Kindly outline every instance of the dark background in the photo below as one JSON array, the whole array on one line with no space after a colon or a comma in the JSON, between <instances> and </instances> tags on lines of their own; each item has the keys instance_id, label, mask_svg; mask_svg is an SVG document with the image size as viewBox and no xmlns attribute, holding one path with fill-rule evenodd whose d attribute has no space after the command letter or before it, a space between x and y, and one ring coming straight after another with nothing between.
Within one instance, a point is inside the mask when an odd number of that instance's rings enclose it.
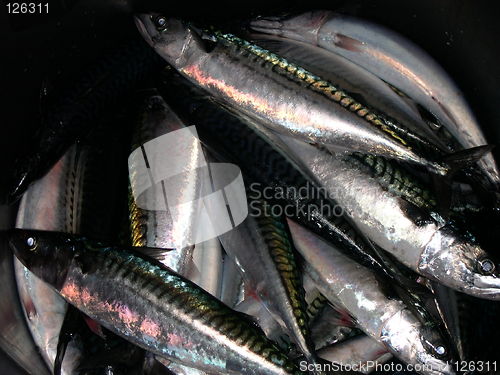
<instances>
[{"instance_id":1,"label":"dark background","mask_svg":"<svg viewBox=\"0 0 500 375\"><path fill-rule=\"evenodd\" d=\"M500 42L500 3L496 0L379 0L365 1L357 0L304 1L300 2L282 1L206 1L202 3L184 0L168 1L95 0L49 1L49 14L41 16L29 15L8 15L4 1L0 3L0 62L2 98L0 102L1 110L0 131L0 184L4 184L16 157L28 153L36 141L34 135L40 124L40 93L42 86L49 95L72 81L86 66L115 45L135 35L136 31L131 15L135 12L153 10L215 25L227 22L234 23L259 15L274 15L286 12L292 13L315 9L329 9L366 18L396 30L418 44L437 60L454 79L463 91L491 144L500 144ZM9 361L0 361L0 374L14 374ZM493 151L498 155L500 148Z\"/></svg>"}]
</instances>

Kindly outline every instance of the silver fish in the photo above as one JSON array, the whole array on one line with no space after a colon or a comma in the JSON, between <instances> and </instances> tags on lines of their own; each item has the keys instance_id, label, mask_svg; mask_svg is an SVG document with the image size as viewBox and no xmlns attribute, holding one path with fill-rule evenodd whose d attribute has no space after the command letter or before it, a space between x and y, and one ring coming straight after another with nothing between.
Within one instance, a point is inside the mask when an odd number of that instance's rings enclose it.
<instances>
[{"instance_id":1,"label":"silver fish","mask_svg":"<svg viewBox=\"0 0 500 375\"><path fill-rule=\"evenodd\" d=\"M168 374L164 375L209 375L204 371L198 369L186 366L179 363L170 361L158 356L153 356L153 361L160 364L168 369ZM156 373L151 374L156 375Z\"/></svg>"},{"instance_id":2,"label":"silver fish","mask_svg":"<svg viewBox=\"0 0 500 375\"><path fill-rule=\"evenodd\" d=\"M475 117L461 92L450 77L437 62L422 49L406 38L382 26L360 19L327 11L312 11L289 19L273 18L261 18L251 22L251 27L256 31L285 37L313 44L349 59L399 89L425 107L454 135L465 149L488 144ZM496 186L500 186L500 173L491 152L477 163Z\"/></svg>"},{"instance_id":3,"label":"silver fish","mask_svg":"<svg viewBox=\"0 0 500 375\"><path fill-rule=\"evenodd\" d=\"M69 302L106 328L154 354L209 373L254 375L267 374L272 375L303 374L258 328L243 315L231 309L202 289L158 262L145 257L131 248L111 247L84 238L63 233L16 230L10 234L10 244L17 258L41 279L48 283Z\"/></svg>"},{"instance_id":4,"label":"silver fish","mask_svg":"<svg viewBox=\"0 0 500 375\"><path fill-rule=\"evenodd\" d=\"M353 328L355 324L348 315L341 317L339 313L330 306L326 306L323 310L315 314L311 319L310 327L311 331L311 339L316 350L341 342L359 332ZM235 307L236 310L242 312L255 318L258 324L263 330L268 338L278 343L281 347L290 349L290 340L287 333L262 302L252 297L248 297ZM314 301L314 297L306 295L306 300ZM304 276L309 280L311 279L305 275ZM308 312L311 306L309 303ZM346 320L342 321L343 317Z\"/></svg>"},{"instance_id":5,"label":"silver fish","mask_svg":"<svg viewBox=\"0 0 500 375\"><path fill-rule=\"evenodd\" d=\"M306 312L306 307L299 269L294 257L294 252L281 219L264 213L263 206L268 202L258 199L249 199L251 209L256 211L248 216L242 224L219 237L227 253L232 256L240 267L247 287L251 289L265 304L274 317L287 331L293 341L307 358L314 362L315 357L310 336Z\"/></svg>"},{"instance_id":6,"label":"silver fish","mask_svg":"<svg viewBox=\"0 0 500 375\"><path fill-rule=\"evenodd\" d=\"M269 339L276 342L281 346L287 346L290 342L284 337L287 333L280 324L273 316L265 306L263 302L252 297L248 297L235 307L236 310L253 317Z\"/></svg>"},{"instance_id":7,"label":"silver fish","mask_svg":"<svg viewBox=\"0 0 500 375\"><path fill-rule=\"evenodd\" d=\"M80 223L79 205L82 201L82 170L86 158L77 150L77 146L73 146L55 165L46 176L32 185L23 196L19 209L16 224L17 228L66 231L75 233L79 231ZM49 368L53 369L61 327L66 313L66 302L48 285L33 274L16 259L14 264L20 300L24 308L27 323L34 340L46 362ZM62 366L62 374L72 374L79 363L80 356L77 349L70 344L67 350Z\"/></svg>"},{"instance_id":8,"label":"silver fish","mask_svg":"<svg viewBox=\"0 0 500 375\"><path fill-rule=\"evenodd\" d=\"M168 208L176 204L175 199L182 199L186 202L194 200L199 197L199 177L195 168L184 174L182 184L184 191L179 194L167 205L161 207L153 207L157 201L159 196L163 198L163 183L153 185L140 196L141 207L137 203L134 196L130 195L129 200L129 211L131 238L132 246L165 249L164 253L158 253L155 257L168 267L181 274L193 272L193 246L189 245L183 246L186 235L187 223L191 223L194 212L188 208L179 214L178 220L174 220ZM142 147L148 159L150 168L158 168L169 156L168 152L163 154L150 152L149 156L144 146L147 142L155 142L159 137L178 130L186 129L185 125L168 106L158 92L154 91L145 98L141 106L139 119L133 139L133 151ZM143 176L143 165L139 163L129 163L129 172L131 184L140 184ZM202 150L198 144L193 143L192 151L189 155L192 160L183 160L184 163L198 165L199 161L203 156ZM174 248L174 244L180 244L179 248ZM141 208L146 207L153 209Z\"/></svg>"},{"instance_id":9,"label":"silver fish","mask_svg":"<svg viewBox=\"0 0 500 375\"><path fill-rule=\"evenodd\" d=\"M217 298L221 298L221 287L222 277L223 259L222 248L220 242L216 237L196 245L193 254L193 272L187 275L188 278L196 284Z\"/></svg>"},{"instance_id":10,"label":"silver fish","mask_svg":"<svg viewBox=\"0 0 500 375\"><path fill-rule=\"evenodd\" d=\"M194 127L186 127L155 89L146 98L140 110L140 116L133 142L133 151L129 158L130 189L132 193L129 198L129 211L132 245L136 247L148 247L166 250L156 251L153 257L171 269L188 278L217 297L220 295L220 281L222 270L222 250L217 239L210 239L200 242L199 233L203 224L199 223L199 209L198 199L205 195L211 182L219 178L219 174L212 172L207 162L212 160L196 136ZM146 180L149 184L145 190Z\"/></svg>"},{"instance_id":11,"label":"silver fish","mask_svg":"<svg viewBox=\"0 0 500 375\"><path fill-rule=\"evenodd\" d=\"M312 233L292 221L288 220L294 243L307 262L306 271L316 284L318 288L330 302L347 310L363 331L372 338L380 342L396 356L405 362L417 366L426 365L422 373L429 374L454 374L453 367L442 356L447 352L438 333L425 327L410 311L401 300L391 299L384 293L381 283L370 270L356 263Z\"/></svg>"},{"instance_id":12,"label":"silver fish","mask_svg":"<svg viewBox=\"0 0 500 375\"><path fill-rule=\"evenodd\" d=\"M2 255L0 257L0 291L3 301L0 305L0 348L22 368L28 373L32 374L39 373L42 375L49 375L50 371L46 364L33 340L32 335L26 323L25 314L19 300L16 283L14 269L13 257L8 248L8 244L4 242L2 237L0 244L0 251ZM14 207L0 205L0 230L5 230L11 228L14 220L16 211Z\"/></svg>"},{"instance_id":13,"label":"silver fish","mask_svg":"<svg viewBox=\"0 0 500 375\"><path fill-rule=\"evenodd\" d=\"M173 374L178 375L207 375L207 373L203 371L197 369L172 362L166 366Z\"/></svg>"},{"instance_id":14,"label":"silver fish","mask_svg":"<svg viewBox=\"0 0 500 375\"><path fill-rule=\"evenodd\" d=\"M234 307L244 300L244 283L239 269L237 265L233 259L226 254L224 254L223 261L222 281L221 288L220 300L230 307Z\"/></svg>"},{"instance_id":15,"label":"silver fish","mask_svg":"<svg viewBox=\"0 0 500 375\"><path fill-rule=\"evenodd\" d=\"M359 335L344 342L329 346L318 351L318 356L330 362L338 364L351 369L355 369L359 372L366 374L370 373L375 370L378 364L382 364L388 361L392 358L392 354L388 352L386 348L378 342L370 337L363 335Z\"/></svg>"},{"instance_id":16,"label":"silver fish","mask_svg":"<svg viewBox=\"0 0 500 375\"><path fill-rule=\"evenodd\" d=\"M393 123L388 123L396 133L401 132L407 139L419 142L432 149L447 149L441 140L427 125L422 118L415 104L399 95L382 79L342 56L330 52L318 46L293 39L266 34L250 34L249 39L256 44L290 61L295 62L308 70L330 82L334 82L352 95L362 97L364 101L368 102L373 106L394 119L400 124L404 124L406 128L396 127ZM432 145L428 143L432 140Z\"/></svg>"},{"instance_id":17,"label":"silver fish","mask_svg":"<svg viewBox=\"0 0 500 375\"><path fill-rule=\"evenodd\" d=\"M139 15L135 19L140 32L149 44L168 62L183 75L232 109L282 133L293 135L307 141L328 145L333 148L379 154L421 165L438 174L448 174L452 167L437 160L432 160L417 153L385 124L385 119L327 81L264 49L230 34L216 33L208 35L200 34L179 20L156 15ZM207 52L207 43L213 44L213 48Z\"/></svg>"},{"instance_id":18,"label":"silver fish","mask_svg":"<svg viewBox=\"0 0 500 375\"><path fill-rule=\"evenodd\" d=\"M436 213L431 217L395 193L382 187L370 171L358 165L347 157L331 154L290 138L282 138L308 166L327 190L332 193L339 204L361 232L408 267L418 273L458 291L482 298L500 300L500 279L495 272L495 264L487 256L486 252L478 245L460 233L453 226L448 224Z\"/></svg>"},{"instance_id":19,"label":"silver fish","mask_svg":"<svg viewBox=\"0 0 500 375\"><path fill-rule=\"evenodd\" d=\"M360 332L352 325L347 325L339 320L337 311L330 307L328 307L320 313L315 321L311 325L311 337L317 350L324 348L330 345L334 345L342 342L352 336L357 332Z\"/></svg>"},{"instance_id":20,"label":"silver fish","mask_svg":"<svg viewBox=\"0 0 500 375\"><path fill-rule=\"evenodd\" d=\"M304 276L304 288L306 292L306 300L308 304L308 314L310 319L311 333L311 337L314 343L316 350L341 342L354 335L358 332L355 328L356 323L353 321L351 316L344 310L338 308L334 309L332 305L328 304L328 300L323 296L317 288L315 283L306 273ZM320 309L315 306L319 299Z\"/></svg>"}]
</instances>

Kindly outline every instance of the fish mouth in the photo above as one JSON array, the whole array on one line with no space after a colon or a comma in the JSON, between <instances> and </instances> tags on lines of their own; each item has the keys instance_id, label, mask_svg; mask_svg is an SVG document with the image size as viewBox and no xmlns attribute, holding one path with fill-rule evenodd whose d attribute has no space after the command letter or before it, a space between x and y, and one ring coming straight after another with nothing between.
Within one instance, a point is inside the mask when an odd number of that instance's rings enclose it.
<instances>
[{"instance_id":1,"label":"fish mouth","mask_svg":"<svg viewBox=\"0 0 500 375\"><path fill-rule=\"evenodd\" d=\"M3 233L4 241L7 243L15 257L24 265L26 266L26 263L23 250L23 247L27 240L28 236L24 235L22 232L17 229L11 229Z\"/></svg>"},{"instance_id":2,"label":"fish mouth","mask_svg":"<svg viewBox=\"0 0 500 375\"><path fill-rule=\"evenodd\" d=\"M472 295L480 298L492 300L496 301L500 301L500 278L492 276L486 276L480 275L475 277L474 286L470 288L468 292Z\"/></svg>"},{"instance_id":3,"label":"fish mouth","mask_svg":"<svg viewBox=\"0 0 500 375\"><path fill-rule=\"evenodd\" d=\"M149 14L138 14L134 16L134 21L140 33L144 38L150 46L154 46L154 39L159 36L159 33L152 21L152 17L155 15Z\"/></svg>"},{"instance_id":4,"label":"fish mouth","mask_svg":"<svg viewBox=\"0 0 500 375\"><path fill-rule=\"evenodd\" d=\"M418 272L422 275L436 281L453 289L475 297L497 301L500 300L500 278L494 272L495 264L490 265L489 270L493 274L486 274L479 272L478 265L481 265L481 259L487 259L485 253L480 247L465 241L457 241L455 232L449 227L445 226L435 233L426 246L420 257L420 261L418 267Z\"/></svg>"},{"instance_id":5,"label":"fish mouth","mask_svg":"<svg viewBox=\"0 0 500 375\"><path fill-rule=\"evenodd\" d=\"M446 361L438 358L429 353L422 343L422 336L423 334L420 323L406 308L397 312L391 317L387 321L381 331L380 340L386 347L391 352L405 362L412 365L416 369L417 366L425 367L425 373L435 375L451 375L455 374L452 366Z\"/></svg>"}]
</instances>

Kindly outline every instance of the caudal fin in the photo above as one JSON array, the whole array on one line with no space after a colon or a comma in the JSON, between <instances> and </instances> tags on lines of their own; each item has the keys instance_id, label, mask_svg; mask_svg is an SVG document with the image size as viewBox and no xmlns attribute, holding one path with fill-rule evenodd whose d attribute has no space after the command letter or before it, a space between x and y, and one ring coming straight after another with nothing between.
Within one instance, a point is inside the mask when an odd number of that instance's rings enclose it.
<instances>
[{"instance_id":1,"label":"caudal fin","mask_svg":"<svg viewBox=\"0 0 500 375\"><path fill-rule=\"evenodd\" d=\"M448 155L443 158L443 162L447 167L448 171L446 175L451 176L462 169L472 165L479 161L482 157L491 151L495 147L492 145L483 145L459 151Z\"/></svg>"},{"instance_id":2,"label":"caudal fin","mask_svg":"<svg viewBox=\"0 0 500 375\"><path fill-rule=\"evenodd\" d=\"M438 205L438 210L445 219L449 217L452 200L452 179L455 174L465 168L469 167L474 164L493 149L494 145L483 145L456 152L448 155L443 158L443 164L446 170L444 177L436 176L433 177L433 183Z\"/></svg>"}]
</instances>

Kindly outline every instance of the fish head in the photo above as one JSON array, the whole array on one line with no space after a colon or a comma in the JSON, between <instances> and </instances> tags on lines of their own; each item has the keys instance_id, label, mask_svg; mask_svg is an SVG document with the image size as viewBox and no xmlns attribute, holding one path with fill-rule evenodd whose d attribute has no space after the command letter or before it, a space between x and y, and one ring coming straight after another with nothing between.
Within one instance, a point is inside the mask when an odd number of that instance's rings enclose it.
<instances>
[{"instance_id":1,"label":"fish head","mask_svg":"<svg viewBox=\"0 0 500 375\"><path fill-rule=\"evenodd\" d=\"M62 233L31 230L15 229L9 233L9 244L15 255L28 270L42 280L55 287L62 285L66 277L70 265L74 256L74 251L76 246L68 236Z\"/></svg>"},{"instance_id":2,"label":"fish head","mask_svg":"<svg viewBox=\"0 0 500 375\"><path fill-rule=\"evenodd\" d=\"M437 231L427 245L420 258L419 267L419 272L425 276L451 288L470 295L491 300L500 300L500 279L496 262L476 243L459 234L453 226L444 226Z\"/></svg>"},{"instance_id":3,"label":"fish head","mask_svg":"<svg viewBox=\"0 0 500 375\"><path fill-rule=\"evenodd\" d=\"M390 317L383 326L381 333L381 340L388 349L395 355L405 362L414 366L415 370L418 372L435 375L449 375L454 374L453 366L448 345L436 329L423 326L421 322L407 309L402 309ZM419 366L424 371L418 371Z\"/></svg>"},{"instance_id":4,"label":"fish head","mask_svg":"<svg viewBox=\"0 0 500 375\"><path fill-rule=\"evenodd\" d=\"M146 14L139 14L135 16L135 23L140 33L150 46L165 60L174 67L179 68L186 64L190 57L194 54L203 52L203 42L197 32L185 22L179 19L167 17L161 14L155 13L150 13Z\"/></svg>"}]
</instances>

